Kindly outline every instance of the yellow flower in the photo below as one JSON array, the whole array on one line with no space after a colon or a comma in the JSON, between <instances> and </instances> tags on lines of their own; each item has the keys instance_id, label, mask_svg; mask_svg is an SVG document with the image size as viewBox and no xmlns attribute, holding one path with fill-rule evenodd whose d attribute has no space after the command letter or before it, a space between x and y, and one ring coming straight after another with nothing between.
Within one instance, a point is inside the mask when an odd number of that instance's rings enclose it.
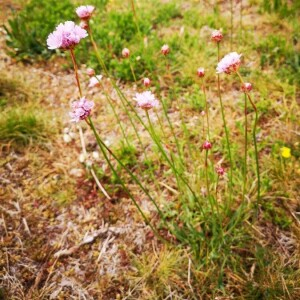
<instances>
[{"instance_id":1,"label":"yellow flower","mask_svg":"<svg viewBox=\"0 0 300 300\"><path fill-rule=\"evenodd\" d=\"M290 158L291 156L291 149L287 147L283 147L279 150L281 150L281 156L285 158Z\"/></svg>"}]
</instances>

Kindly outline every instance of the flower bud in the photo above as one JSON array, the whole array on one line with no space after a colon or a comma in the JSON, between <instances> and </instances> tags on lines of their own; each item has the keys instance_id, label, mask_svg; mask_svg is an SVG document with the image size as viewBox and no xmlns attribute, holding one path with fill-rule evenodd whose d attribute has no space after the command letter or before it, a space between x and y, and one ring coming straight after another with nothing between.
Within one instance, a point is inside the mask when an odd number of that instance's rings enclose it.
<instances>
[{"instance_id":1,"label":"flower bud","mask_svg":"<svg viewBox=\"0 0 300 300\"><path fill-rule=\"evenodd\" d=\"M223 167L219 166L217 166L216 169L216 171L219 176L223 176L225 173L225 169Z\"/></svg>"},{"instance_id":2,"label":"flower bud","mask_svg":"<svg viewBox=\"0 0 300 300\"><path fill-rule=\"evenodd\" d=\"M86 71L87 75L90 77L96 76L95 75L95 70L91 68L88 68Z\"/></svg>"},{"instance_id":3,"label":"flower bud","mask_svg":"<svg viewBox=\"0 0 300 300\"><path fill-rule=\"evenodd\" d=\"M167 55L170 53L170 49L168 45L166 44L162 46L161 50L162 54L166 56Z\"/></svg>"},{"instance_id":4,"label":"flower bud","mask_svg":"<svg viewBox=\"0 0 300 300\"><path fill-rule=\"evenodd\" d=\"M151 82L149 78L144 78L143 80L143 84L145 87L149 87Z\"/></svg>"},{"instance_id":5,"label":"flower bud","mask_svg":"<svg viewBox=\"0 0 300 300\"><path fill-rule=\"evenodd\" d=\"M216 42L220 42L223 38L223 36L220 30L214 30L211 35L211 39Z\"/></svg>"},{"instance_id":6,"label":"flower bud","mask_svg":"<svg viewBox=\"0 0 300 300\"><path fill-rule=\"evenodd\" d=\"M202 146L202 149L207 150L211 149L212 148L212 144L208 141L205 141Z\"/></svg>"},{"instance_id":7,"label":"flower bud","mask_svg":"<svg viewBox=\"0 0 300 300\"><path fill-rule=\"evenodd\" d=\"M130 50L128 48L124 48L122 51L122 55L124 58L128 58L130 54Z\"/></svg>"},{"instance_id":8,"label":"flower bud","mask_svg":"<svg viewBox=\"0 0 300 300\"><path fill-rule=\"evenodd\" d=\"M80 21L79 26L83 29L87 30L89 26L88 22L89 21L84 20Z\"/></svg>"},{"instance_id":9,"label":"flower bud","mask_svg":"<svg viewBox=\"0 0 300 300\"><path fill-rule=\"evenodd\" d=\"M243 92L247 93L251 91L252 89L252 84L248 82L245 83L244 82L241 88Z\"/></svg>"},{"instance_id":10,"label":"flower bud","mask_svg":"<svg viewBox=\"0 0 300 300\"><path fill-rule=\"evenodd\" d=\"M204 77L205 73L205 69L203 68L198 68L197 73L198 77Z\"/></svg>"}]
</instances>

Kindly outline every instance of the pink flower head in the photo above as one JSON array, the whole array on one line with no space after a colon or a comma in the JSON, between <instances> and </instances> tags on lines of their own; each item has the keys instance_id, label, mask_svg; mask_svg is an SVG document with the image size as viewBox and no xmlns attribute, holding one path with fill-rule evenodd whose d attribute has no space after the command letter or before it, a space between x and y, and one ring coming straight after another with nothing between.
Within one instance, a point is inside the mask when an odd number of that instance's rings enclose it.
<instances>
[{"instance_id":1,"label":"pink flower head","mask_svg":"<svg viewBox=\"0 0 300 300\"><path fill-rule=\"evenodd\" d=\"M235 72L239 69L241 62L240 57L243 55L236 52L231 52L222 58L218 64L216 69L217 71L217 73L221 73L232 74L230 73Z\"/></svg>"},{"instance_id":2,"label":"pink flower head","mask_svg":"<svg viewBox=\"0 0 300 300\"><path fill-rule=\"evenodd\" d=\"M147 91L140 93L136 93L136 95L134 99L135 100L137 101L137 106L145 110L148 110L154 107L158 107L159 103L158 101L152 93L151 91Z\"/></svg>"},{"instance_id":3,"label":"pink flower head","mask_svg":"<svg viewBox=\"0 0 300 300\"><path fill-rule=\"evenodd\" d=\"M81 39L87 37L88 35L86 30L82 29L82 28L71 21L67 21L67 22L59 24L56 28L56 30L49 35L47 39L47 44L49 49L61 49L66 50L73 49L75 45L79 43Z\"/></svg>"},{"instance_id":4,"label":"pink flower head","mask_svg":"<svg viewBox=\"0 0 300 300\"><path fill-rule=\"evenodd\" d=\"M91 110L94 106L94 102L93 101L89 101L84 97L81 98L81 99L72 103L72 107L73 111L69 113L72 122L78 122L85 119L91 114Z\"/></svg>"},{"instance_id":5,"label":"pink flower head","mask_svg":"<svg viewBox=\"0 0 300 300\"><path fill-rule=\"evenodd\" d=\"M97 87L101 86L100 85L100 82L102 78L102 75L97 75L95 76L90 78L89 85L90 88Z\"/></svg>"},{"instance_id":6,"label":"pink flower head","mask_svg":"<svg viewBox=\"0 0 300 300\"><path fill-rule=\"evenodd\" d=\"M95 9L95 7L91 5L87 5L85 6L81 6L76 9L76 13L81 20L89 20L91 17Z\"/></svg>"},{"instance_id":7,"label":"pink flower head","mask_svg":"<svg viewBox=\"0 0 300 300\"><path fill-rule=\"evenodd\" d=\"M211 142L207 141L205 141L202 146L202 149L207 150L208 150L212 148L212 146Z\"/></svg>"},{"instance_id":8,"label":"pink flower head","mask_svg":"<svg viewBox=\"0 0 300 300\"><path fill-rule=\"evenodd\" d=\"M145 87L149 87L151 83L150 79L148 78L144 78L143 80L143 84Z\"/></svg>"},{"instance_id":9,"label":"pink flower head","mask_svg":"<svg viewBox=\"0 0 300 300\"><path fill-rule=\"evenodd\" d=\"M88 68L86 71L87 75L91 77L95 75L95 70L91 68Z\"/></svg>"},{"instance_id":10,"label":"pink flower head","mask_svg":"<svg viewBox=\"0 0 300 300\"><path fill-rule=\"evenodd\" d=\"M244 82L241 88L243 92L247 93L251 91L252 89L252 84L247 82L245 84Z\"/></svg>"},{"instance_id":11,"label":"pink flower head","mask_svg":"<svg viewBox=\"0 0 300 300\"><path fill-rule=\"evenodd\" d=\"M211 39L216 42L220 42L223 38L222 32L219 30L214 30L211 35Z\"/></svg>"},{"instance_id":12,"label":"pink flower head","mask_svg":"<svg viewBox=\"0 0 300 300\"><path fill-rule=\"evenodd\" d=\"M128 58L130 54L130 50L128 48L124 48L122 51L122 55L124 58Z\"/></svg>"},{"instance_id":13,"label":"pink flower head","mask_svg":"<svg viewBox=\"0 0 300 300\"><path fill-rule=\"evenodd\" d=\"M200 115L201 113L201 116L205 117L204 116L206 115L205 111L201 111Z\"/></svg>"},{"instance_id":14,"label":"pink flower head","mask_svg":"<svg viewBox=\"0 0 300 300\"><path fill-rule=\"evenodd\" d=\"M203 68L198 68L197 73L198 77L204 77L205 73L205 69Z\"/></svg>"},{"instance_id":15,"label":"pink flower head","mask_svg":"<svg viewBox=\"0 0 300 300\"><path fill-rule=\"evenodd\" d=\"M161 50L162 54L166 56L167 55L170 53L170 49L168 45L166 44L162 46Z\"/></svg>"},{"instance_id":16,"label":"pink flower head","mask_svg":"<svg viewBox=\"0 0 300 300\"><path fill-rule=\"evenodd\" d=\"M219 166L217 166L216 169L216 171L219 176L223 176L225 173L225 169L223 167Z\"/></svg>"}]
</instances>

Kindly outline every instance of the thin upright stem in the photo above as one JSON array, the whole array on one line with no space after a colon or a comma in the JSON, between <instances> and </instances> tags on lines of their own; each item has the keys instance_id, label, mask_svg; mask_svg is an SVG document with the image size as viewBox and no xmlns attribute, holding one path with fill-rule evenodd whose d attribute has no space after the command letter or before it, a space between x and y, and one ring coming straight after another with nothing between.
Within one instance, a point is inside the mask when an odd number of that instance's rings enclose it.
<instances>
[{"instance_id":1,"label":"thin upright stem","mask_svg":"<svg viewBox=\"0 0 300 300\"><path fill-rule=\"evenodd\" d=\"M230 143L229 138L229 132L227 126L224 109L221 93L220 80L220 76L218 73L217 77L218 85L218 93L221 109L222 118L225 132L227 148L230 163L229 176L229 203L227 203L226 210L228 211L229 208L232 202L233 179L232 171L233 165L231 151ZM219 43L217 43L218 49L218 61L220 57L220 48Z\"/></svg>"},{"instance_id":2,"label":"thin upright stem","mask_svg":"<svg viewBox=\"0 0 300 300\"><path fill-rule=\"evenodd\" d=\"M230 0L230 7L231 19L230 23L231 21L231 28L230 43L230 51L232 51L233 37L233 0Z\"/></svg>"},{"instance_id":3,"label":"thin upright stem","mask_svg":"<svg viewBox=\"0 0 300 300\"><path fill-rule=\"evenodd\" d=\"M210 135L209 118L209 114L208 103L206 94L205 83L203 77L202 80L202 88L205 101L206 116L207 122L207 135L209 141L210 139Z\"/></svg>"},{"instance_id":4,"label":"thin upright stem","mask_svg":"<svg viewBox=\"0 0 300 300\"><path fill-rule=\"evenodd\" d=\"M79 91L80 97L82 97L82 92L80 83L79 78L78 72L78 68L75 57L74 50L72 49L70 49L70 52L73 64L75 75L76 80Z\"/></svg>"},{"instance_id":5,"label":"thin upright stem","mask_svg":"<svg viewBox=\"0 0 300 300\"><path fill-rule=\"evenodd\" d=\"M246 189L247 177L247 159L248 141L248 136L247 138L248 130L247 113L247 96L245 92L245 101L244 105L245 105L244 109L245 125L245 132L244 149L244 171L243 178L244 176L243 189L243 195L242 199L245 200Z\"/></svg>"},{"instance_id":6,"label":"thin upright stem","mask_svg":"<svg viewBox=\"0 0 300 300\"><path fill-rule=\"evenodd\" d=\"M135 83L137 83L136 75L135 74L131 61L129 61L131 71L134 79Z\"/></svg>"},{"instance_id":7,"label":"thin upright stem","mask_svg":"<svg viewBox=\"0 0 300 300\"><path fill-rule=\"evenodd\" d=\"M162 212L158 206L156 202L138 179L117 157L106 145L102 140L96 130L91 118L89 117L87 122L91 128L93 132L97 142L106 160L113 172L116 177L120 180L121 184L125 190L129 193L130 197L139 211L143 217L145 221L151 228L155 233L156 231L152 226L144 214L134 198L117 173L106 153L107 150L109 153L131 177L145 193L157 209L158 213L162 219L162 220L166 220Z\"/></svg>"},{"instance_id":8,"label":"thin upright stem","mask_svg":"<svg viewBox=\"0 0 300 300\"><path fill-rule=\"evenodd\" d=\"M256 135L257 126L258 118L258 113L257 108L252 99L249 93L247 92L246 94L251 104L251 105L255 112L255 117L252 134L255 152L256 165L257 181L257 199L256 210L258 213L258 206L260 202L260 192L261 184L260 177L259 162L258 151ZM242 84L244 84L243 78L241 76L239 72L237 72L237 74Z\"/></svg>"}]
</instances>

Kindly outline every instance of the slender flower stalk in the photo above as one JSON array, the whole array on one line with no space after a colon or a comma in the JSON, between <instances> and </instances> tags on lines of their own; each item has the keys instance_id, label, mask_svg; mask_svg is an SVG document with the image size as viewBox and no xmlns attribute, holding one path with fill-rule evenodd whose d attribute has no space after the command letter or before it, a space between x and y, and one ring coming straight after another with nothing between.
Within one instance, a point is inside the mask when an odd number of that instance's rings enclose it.
<instances>
[{"instance_id":1,"label":"slender flower stalk","mask_svg":"<svg viewBox=\"0 0 300 300\"><path fill-rule=\"evenodd\" d=\"M139 185L149 198L155 206L162 220L165 220L164 216L162 212L159 208L157 204L134 174L119 160L116 156L105 144L101 139L96 130L92 120L91 118L88 118L87 124L89 125L93 132L97 142L104 156L105 160L106 160L115 176L117 177L125 191L126 191L136 207L147 225L149 225L149 226L158 239L159 239L165 242L165 241L159 234L145 215L137 202L134 197L126 186L123 181L118 174L107 155L106 150L109 154L113 156L121 166L121 167L125 169L134 181Z\"/></svg>"},{"instance_id":2,"label":"slender flower stalk","mask_svg":"<svg viewBox=\"0 0 300 300\"><path fill-rule=\"evenodd\" d=\"M245 200L246 189L247 179L247 162L248 144L248 131L247 112L247 96L245 92L244 99L244 111L245 123L244 146L244 167L243 182L243 194L242 199Z\"/></svg>"},{"instance_id":3,"label":"slender flower stalk","mask_svg":"<svg viewBox=\"0 0 300 300\"><path fill-rule=\"evenodd\" d=\"M231 13L230 22L231 26L230 37L230 51L232 51L233 39L233 0L230 0L230 15Z\"/></svg>"},{"instance_id":4,"label":"slender flower stalk","mask_svg":"<svg viewBox=\"0 0 300 300\"><path fill-rule=\"evenodd\" d=\"M206 93L204 78L202 76L202 88L205 101L206 116L207 126L207 136L210 141L210 133L209 118L209 114L208 103Z\"/></svg>"},{"instance_id":5,"label":"slender flower stalk","mask_svg":"<svg viewBox=\"0 0 300 300\"><path fill-rule=\"evenodd\" d=\"M251 89L251 83L249 87L249 84L244 82L239 72L237 70L237 75L238 75L241 82L245 90L246 91L244 91L247 96L248 100L250 101L251 105L255 112L255 117L252 134L253 136L253 140L255 152L256 167L257 179L257 200L256 209L258 212L258 206L260 202L260 188L261 186L260 177L259 162L258 151L256 134L258 118L258 113L257 108L252 99L249 92Z\"/></svg>"},{"instance_id":6,"label":"slender flower stalk","mask_svg":"<svg viewBox=\"0 0 300 300\"><path fill-rule=\"evenodd\" d=\"M78 67L76 62L75 55L73 49L70 49L71 59L72 59L75 75L76 80L77 84L77 86L79 90L80 97L82 97L82 92L79 78L78 71Z\"/></svg>"},{"instance_id":7,"label":"slender flower stalk","mask_svg":"<svg viewBox=\"0 0 300 300\"><path fill-rule=\"evenodd\" d=\"M131 2L131 6L133 13L135 21L135 24L139 35L142 43L142 47L143 46L143 42L142 35L140 30L138 18L135 7L134 0L130 0Z\"/></svg>"},{"instance_id":8,"label":"slender flower stalk","mask_svg":"<svg viewBox=\"0 0 300 300\"><path fill-rule=\"evenodd\" d=\"M232 171L233 165L231 151L230 143L229 138L229 132L227 126L222 98L221 93L220 81L220 77L219 73L217 73L218 91L219 100L221 109L222 118L225 132L227 148L230 163L229 176L229 201L227 204L226 210L228 211L229 207L231 206L232 200L233 180L233 176ZM220 59L220 47L219 43L217 43L218 55L218 62Z\"/></svg>"}]
</instances>

